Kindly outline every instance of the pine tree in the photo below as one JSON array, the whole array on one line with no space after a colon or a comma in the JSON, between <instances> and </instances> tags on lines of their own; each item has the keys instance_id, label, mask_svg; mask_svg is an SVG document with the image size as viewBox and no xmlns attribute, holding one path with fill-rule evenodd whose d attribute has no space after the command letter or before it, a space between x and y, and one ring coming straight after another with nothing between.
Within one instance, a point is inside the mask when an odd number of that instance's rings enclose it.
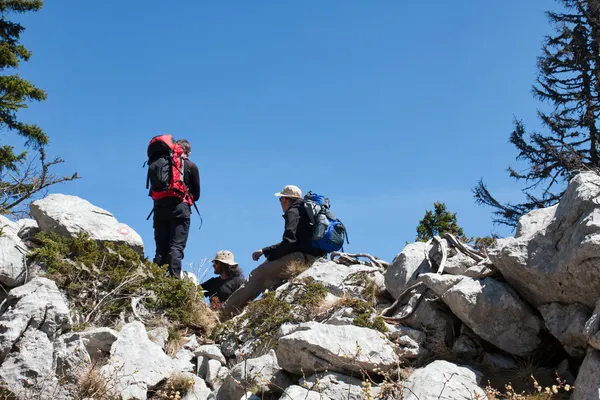
<instances>
[{"instance_id":1,"label":"pine tree","mask_svg":"<svg viewBox=\"0 0 600 400\"><path fill-rule=\"evenodd\" d=\"M561 13L551 12L547 13L555 34L545 38L541 55L538 59L538 77L533 89L534 97L551 105L551 112L538 111L539 117L547 133L527 132L523 121L515 120L515 128L510 137L510 141L518 150L517 160L522 160L527 164L526 171L520 172L508 167L510 176L524 183L525 202L502 204L495 199L481 179L473 190L477 203L494 207L494 222L515 227L520 217L531 210L556 204L564 191L564 184L574 172L600 166L599 157L598 115L600 108L600 0L559 0L566 11Z\"/></svg>"},{"instance_id":2,"label":"pine tree","mask_svg":"<svg viewBox=\"0 0 600 400\"><path fill-rule=\"evenodd\" d=\"M433 211L429 210L426 212L423 219L419 221L419 225L417 227L417 235L416 240L419 241L426 242L435 236L444 233L449 233L464 241L467 241L462 228L458 226L456 213L452 213L448 211L445 203L435 202Z\"/></svg>"},{"instance_id":3,"label":"pine tree","mask_svg":"<svg viewBox=\"0 0 600 400\"><path fill-rule=\"evenodd\" d=\"M24 139L24 151L15 151L14 146L5 144L0 146L0 213L4 214L18 212L28 199L54 184L77 179L77 174L67 177L58 177L49 171L52 166L64 161L60 158L48 159L46 151L49 139L45 132L37 125L25 123L18 118L18 111L28 107L30 103L45 100L47 96L45 92L18 75L16 71L22 61L27 62L32 54L20 42L20 36L25 28L20 24L8 19L11 15L38 11L43 5L43 0L0 0L0 69L3 73L0 77L0 129L16 133ZM38 155L32 157L29 151L32 151Z\"/></svg>"}]
</instances>

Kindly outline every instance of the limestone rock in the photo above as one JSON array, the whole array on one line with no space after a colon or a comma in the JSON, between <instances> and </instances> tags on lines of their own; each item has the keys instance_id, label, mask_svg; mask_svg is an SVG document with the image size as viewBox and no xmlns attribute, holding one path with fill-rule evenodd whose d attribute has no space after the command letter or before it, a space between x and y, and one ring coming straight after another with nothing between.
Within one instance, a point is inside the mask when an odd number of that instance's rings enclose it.
<instances>
[{"instance_id":1,"label":"limestone rock","mask_svg":"<svg viewBox=\"0 0 600 400\"><path fill-rule=\"evenodd\" d=\"M346 371L357 372L363 371L373 372L375 368L386 371L396 365L398 360L392 343L375 330L354 326L339 326L311 322L299 325L297 330L280 338L277 350L277 358L282 368L294 374L311 374L327 370L342 372Z\"/></svg>"},{"instance_id":2,"label":"limestone rock","mask_svg":"<svg viewBox=\"0 0 600 400\"><path fill-rule=\"evenodd\" d=\"M600 400L600 351L592 349L588 349L587 353L581 366L576 380L574 384L575 388L573 395L571 396L571 400Z\"/></svg>"},{"instance_id":3,"label":"limestone rock","mask_svg":"<svg viewBox=\"0 0 600 400\"><path fill-rule=\"evenodd\" d=\"M101 369L101 374L109 379L118 378L116 389L122 393L123 398L128 399L137 398L145 398L148 389L152 388L165 378L169 377L174 370L173 362L162 350L158 345L149 340L144 325L137 321L125 325L119 333L118 339L113 344L111 349L109 363Z\"/></svg>"},{"instance_id":4,"label":"limestone rock","mask_svg":"<svg viewBox=\"0 0 600 400\"><path fill-rule=\"evenodd\" d=\"M337 373L326 373L323 375L313 375L305 379L300 379L300 384L304 387L310 388L311 391L320 393L322 397L333 400L363 400L365 397L362 387L362 381L356 378ZM377 392L376 390L372 390L371 394L374 396Z\"/></svg>"},{"instance_id":5,"label":"limestone rock","mask_svg":"<svg viewBox=\"0 0 600 400\"><path fill-rule=\"evenodd\" d=\"M552 303L538 307L538 308L544 319L546 326L551 334L558 339L568 353L573 357L581 359L585 356L585 352L587 347L587 341L584 332L585 325L590 317L589 309L583 305L577 304L573 304L566 306L556 303Z\"/></svg>"},{"instance_id":6,"label":"limestone rock","mask_svg":"<svg viewBox=\"0 0 600 400\"><path fill-rule=\"evenodd\" d=\"M479 386L482 376L482 374L475 370L468 367L456 365L446 361L434 361L425 367L417 369L413 372L404 385L403 399L408 400L429 399L452 400L459 400L476 398L475 395L482 399L486 398L484 391Z\"/></svg>"},{"instance_id":7,"label":"limestone rock","mask_svg":"<svg viewBox=\"0 0 600 400\"><path fill-rule=\"evenodd\" d=\"M329 400L325 398L319 393L314 391L309 391L309 390L297 385L294 385L287 387L283 394L280 398L282 400Z\"/></svg>"},{"instance_id":8,"label":"limestone rock","mask_svg":"<svg viewBox=\"0 0 600 400\"><path fill-rule=\"evenodd\" d=\"M73 237L82 232L89 234L91 238L101 243L108 242L127 245L143 256L143 243L141 237L130 227L117 221L113 215L104 209L97 207L85 200L75 196L60 194L51 194L44 198L32 202L30 208L31 215L35 218L42 232L54 232L61 235Z\"/></svg>"},{"instance_id":9,"label":"limestone rock","mask_svg":"<svg viewBox=\"0 0 600 400\"><path fill-rule=\"evenodd\" d=\"M545 209L533 211L521 218L515 238L498 239L496 245L489 248L489 257L511 286L528 302L537 307L543 304L553 303L570 304L579 303L592 308L600 294L600 205L597 200L600 194L600 176L592 172L583 172L571 179L565 192L558 205Z\"/></svg>"},{"instance_id":10,"label":"limestone rock","mask_svg":"<svg viewBox=\"0 0 600 400\"><path fill-rule=\"evenodd\" d=\"M271 350L270 352L260 357L247 360L236 365L232 368L231 373L225 380L219 389L217 398L220 400L239 398L246 392L245 388L254 387L261 393L280 392L292 383L290 379L279 366L277 357L275 351Z\"/></svg>"},{"instance_id":11,"label":"limestone rock","mask_svg":"<svg viewBox=\"0 0 600 400\"><path fill-rule=\"evenodd\" d=\"M5 357L26 330L37 329L47 335L50 340L54 340L64 331L71 327L68 307L65 301L54 282L46 278L36 277L25 285L12 289L2 306L3 312L0 316L0 359Z\"/></svg>"},{"instance_id":12,"label":"limestone rock","mask_svg":"<svg viewBox=\"0 0 600 400\"><path fill-rule=\"evenodd\" d=\"M408 245L396 256L385 272L385 285L388 291L395 299L399 297L402 292L409 286L416 282L417 277L420 273L431 272L425 257L426 243L420 242L416 242Z\"/></svg>"},{"instance_id":13,"label":"limestone rock","mask_svg":"<svg viewBox=\"0 0 600 400\"><path fill-rule=\"evenodd\" d=\"M430 273L421 275L423 282L441 298L461 321L474 331L478 336L501 349L515 355L527 355L536 349L540 343L538 335L542 326L541 321L529 306L521 300L517 294L507 285L491 278L477 280L467 277L452 276Z\"/></svg>"},{"instance_id":14,"label":"limestone rock","mask_svg":"<svg viewBox=\"0 0 600 400\"><path fill-rule=\"evenodd\" d=\"M168 341L168 335L169 337L168 329L165 327L158 327L148 331L147 333L150 340L158 345L164 350L166 345Z\"/></svg>"}]
</instances>

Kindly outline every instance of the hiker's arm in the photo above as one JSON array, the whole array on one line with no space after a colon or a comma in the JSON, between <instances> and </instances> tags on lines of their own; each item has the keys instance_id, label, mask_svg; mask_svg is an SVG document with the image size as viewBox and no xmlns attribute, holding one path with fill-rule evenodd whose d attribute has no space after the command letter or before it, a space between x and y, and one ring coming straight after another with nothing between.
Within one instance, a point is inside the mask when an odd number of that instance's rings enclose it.
<instances>
[{"instance_id":1,"label":"hiker's arm","mask_svg":"<svg viewBox=\"0 0 600 400\"><path fill-rule=\"evenodd\" d=\"M282 241L275 245L263 249L263 254L270 260L274 260L295 251L297 239L297 230L300 217L298 209L292 207L286 215L286 223Z\"/></svg>"},{"instance_id":2,"label":"hiker's arm","mask_svg":"<svg viewBox=\"0 0 600 400\"><path fill-rule=\"evenodd\" d=\"M195 202L199 200L201 191L200 184L200 179L198 167L194 164L191 165L190 184L190 189L189 187L190 192Z\"/></svg>"}]
</instances>

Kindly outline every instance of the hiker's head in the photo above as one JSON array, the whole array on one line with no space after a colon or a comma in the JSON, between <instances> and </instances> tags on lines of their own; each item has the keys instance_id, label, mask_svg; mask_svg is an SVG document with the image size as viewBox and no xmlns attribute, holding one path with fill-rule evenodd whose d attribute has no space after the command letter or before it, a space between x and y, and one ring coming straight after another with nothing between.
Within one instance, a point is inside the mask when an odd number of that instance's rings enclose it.
<instances>
[{"instance_id":1,"label":"hiker's head","mask_svg":"<svg viewBox=\"0 0 600 400\"><path fill-rule=\"evenodd\" d=\"M237 263L235 262L233 254L229 251L225 250L220 250L222 251L217 252L215 257L212 261L214 272L215 274L219 274L223 276L230 277L241 275L241 271Z\"/></svg>"},{"instance_id":2,"label":"hiker's head","mask_svg":"<svg viewBox=\"0 0 600 400\"><path fill-rule=\"evenodd\" d=\"M190 155L191 151L191 144L185 139L181 139L176 141L176 143L182 147L184 154L187 158Z\"/></svg>"},{"instance_id":3,"label":"hiker's head","mask_svg":"<svg viewBox=\"0 0 600 400\"><path fill-rule=\"evenodd\" d=\"M302 199L302 192L297 186L291 185L286 185L284 189L274 195L279 198L283 212L287 212L294 202L299 199Z\"/></svg>"}]
</instances>

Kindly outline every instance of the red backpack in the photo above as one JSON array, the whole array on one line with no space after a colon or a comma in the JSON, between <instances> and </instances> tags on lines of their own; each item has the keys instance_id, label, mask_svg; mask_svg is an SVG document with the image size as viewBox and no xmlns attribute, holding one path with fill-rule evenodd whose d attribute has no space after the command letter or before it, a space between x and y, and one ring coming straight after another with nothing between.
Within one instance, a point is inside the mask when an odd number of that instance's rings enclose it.
<instances>
[{"instance_id":1,"label":"red backpack","mask_svg":"<svg viewBox=\"0 0 600 400\"><path fill-rule=\"evenodd\" d=\"M147 149L148 161L148 170L146 188L149 189L149 194L153 200L157 200L168 197L178 197L190 205L194 204L192 196L189 193L184 181L184 166L185 160L182 147L174 142L172 135L168 134L164 134L151 139Z\"/></svg>"}]
</instances>

